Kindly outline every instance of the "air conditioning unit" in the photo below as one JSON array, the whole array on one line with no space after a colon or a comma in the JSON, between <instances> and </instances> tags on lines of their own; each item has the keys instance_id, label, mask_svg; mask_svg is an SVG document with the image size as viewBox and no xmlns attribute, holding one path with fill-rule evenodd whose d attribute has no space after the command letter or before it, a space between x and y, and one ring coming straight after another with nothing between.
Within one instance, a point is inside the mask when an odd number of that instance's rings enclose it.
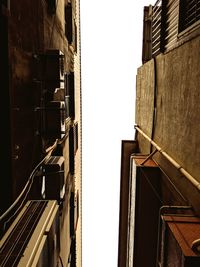
<instances>
[{"instance_id":1,"label":"air conditioning unit","mask_svg":"<svg viewBox=\"0 0 200 267\"><path fill-rule=\"evenodd\" d=\"M27 202L27 203L16 218L8 230L3 237L0 242L0 266L3 267L37 267L41 266L44 267L54 267L58 265L59 255L60 249L59 216L59 207L56 201L43 201L33 200Z\"/></svg>"},{"instance_id":2,"label":"air conditioning unit","mask_svg":"<svg viewBox=\"0 0 200 267\"><path fill-rule=\"evenodd\" d=\"M63 88L55 88L53 99L53 101L64 101L65 99L65 89Z\"/></svg>"},{"instance_id":3,"label":"air conditioning unit","mask_svg":"<svg viewBox=\"0 0 200 267\"><path fill-rule=\"evenodd\" d=\"M63 88L56 88L54 92L53 99L53 101L64 101L65 103L65 118L68 118L70 115L70 97L69 95L65 95L65 89Z\"/></svg>"},{"instance_id":4,"label":"air conditioning unit","mask_svg":"<svg viewBox=\"0 0 200 267\"><path fill-rule=\"evenodd\" d=\"M166 215L162 216L162 232L161 236L160 249L159 266L164 267L164 266L177 267L200 267L200 218L193 216L184 216L176 215L170 214L172 215Z\"/></svg>"},{"instance_id":5,"label":"air conditioning unit","mask_svg":"<svg viewBox=\"0 0 200 267\"><path fill-rule=\"evenodd\" d=\"M45 186L45 199L55 199L59 201L62 199L63 199L65 192L65 187L64 168L64 157L62 156L51 156L45 164L44 166Z\"/></svg>"},{"instance_id":6,"label":"air conditioning unit","mask_svg":"<svg viewBox=\"0 0 200 267\"><path fill-rule=\"evenodd\" d=\"M44 126L44 133L46 138L59 139L63 138L65 134L65 102L63 101L50 101L46 106L44 110L45 114L44 119L45 117Z\"/></svg>"},{"instance_id":7,"label":"air conditioning unit","mask_svg":"<svg viewBox=\"0 0 200 267\"><path fill-rule=\"evenodd\" d=\"M44 75L45 73L44 77L47 85L48 84L51 88L64 88L64 54L61 52L63 51L57 50L52 49L50 50L46 50L45 56Z\"/></svg>"}]
</instances>

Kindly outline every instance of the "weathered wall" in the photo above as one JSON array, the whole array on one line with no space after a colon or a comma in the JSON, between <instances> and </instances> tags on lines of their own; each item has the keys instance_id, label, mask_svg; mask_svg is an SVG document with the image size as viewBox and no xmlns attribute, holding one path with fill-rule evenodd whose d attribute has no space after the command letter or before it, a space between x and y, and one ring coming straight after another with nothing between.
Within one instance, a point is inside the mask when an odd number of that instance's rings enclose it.
<instances>
[{"instance_id":1,"label":"weathered wall","mask_svg":"<svg viewBox=\"0 0 200 267\"><path fill-rule=\"evenodd\" d=\"M79 0L77 1L73 1L73 2L75 21L77 29L77 34L76 38L77 46L74 44L75 51L74 62L75 84L75 110L76 108L75 117L75 121L78 122L78 149L76 153L75 162L75 171L76 175L75 180L75 193L79 192L79 216L76 233L77 243L77 266L82 266L82 141L81 143L82 135L82 120L81 116L82 110L81 102L82 104L81 93L82 93L81 86L81 65L80 56L81 52L80 41L80 4Z\"/></svg>"},{"instance_id":2,"label":"weathered wall","mask_svg":"<svg viewBox=\"0 0 200 267\"><path fill-rule=\"evenodd\" d=\"M151 136L152 132L153 118L153 110L154 104L153 106L154 98L154 80L153 61L149 61L144 65L139 70L138 68L136 83L136 110L135 114L136 118L136 123L140 126L138 127L142 127L148 136ZM139 142L140 148L140 150L144 153L149 153L150 147L148 142L144 139L143 142Z\"/></svg>"},{"instance_id":3,"label":"weathered wall","mask_svg":"<svg viewBox=\"0 0 200 267\"><path fill-rule=\"evenodd\" d=\"M200 56L199 52L200 42L200 37L192 40L164 55L159 55L156 59L156 71L157 83L155 129L153 137L154 141L166 151L170 155L183 167L200 182L200 153L199 120L200 106L199 104L200 96L199 86L200 82L200 70L199 66ZM153 87L155 80L153 75L155 68L153 59L151 61L145 64L138 69L137 82L137 94L136 117L136 122L147 135L151 137L153 121L154 92ZM143 138L139 135L140 144L140 148L143 153L149 152L149 144L143 142ZM192 194L190 190L187 194L189 199ZM177 185L181 185L182 181L178 180ZM186 184L183 189L186 193Z\"/></svg>"},{"instance_id":4,"label":"weathered wall","mask_svg":"<svg viewBox=\"0 0 200 267\"><path fill-rule=\"evenodd\" d=\"M58 1L55 15L48 12L47 1L35 1L30 3L23 0L20 4L15 1L11 1L10 15L9 20L9 48L10 60L11 98L11 110L12 116L11 120L12 130L12 156L13 173L12 177L13 191L13 198L16 198L26 181L33 168L40 158L42 150L40 136L37 135L40 130L40 122L38 122L40 116L39 112L35 112L35 107L40 106L41 96L41 92L44 88L40 81L34 81L38 78L35 75L37 66L33 63L33 54L43 53L47 49L51 48L61 50L65 55L65 71L69 71L68 62L73 55L68 53L68 44L64 30L64 11L65 1Z\"/></svg>"},{"instance_id":5,"label":"weathered wall","mask_svg":"<svg viewBox=\"0 0 200 267\"><path fill-rule=\"evenodd\" d=\"M9 22L9 54L10 74L11 110L12 154L12 199L16 198L26 182L33 168L40 158L40 142L36 133L37 129L36 115L34 109L38 105L37 100L40 94L37 86L33 81L33 54L44 49L43 33L44 29L43 24L43 6L41 1L28 2L23 0L19 3L11 0Z\"/></svg>"},{"instance_id":6,"label":"weathered wall","mask_svg":"<svg viewBox=\"0 0 200 267\"><path fill-rule=\"evenodd\" d=\"M58 150L64 156L65 160L66 195L64 200L60 224L61 236L61 256L65 267L71 252L71 239L69 231L70 225L70 197L71 193L79 192L79 206L81 207L81 115L80 58L80 48L79 44L80 40L79 29L79 5L78 1L72 0L73 14L73 22L75 19L78 31L75 33L75 28L73 28L73 42L69 46L65 31L65 5L69 2L65 0L59 1L54 1L58 4L54 13L49 12L46 0L28 1L23 0L19 2L15 1L11 1L9 19L9 46L10 88L5 88L10 91L10 108L11 116L9 117L11 126L11 138L12 147L11 156L8 161L12 166L12 175L5 178L10 182L8 187L12 187L12 201L18 196L27 180L34 167L38 164L45 154L45 149L53 144L49 140L45 141L42 137L41 123L41 115L40 110L36 112L36 108L43 107L41 103L44 96L44 91L49 88L44 86L44 77L37 77L38 71L36 61L34 56L44 54L46 49L57 49L62 51L65 55L64 62L64 73L74 72L75 82L75 119L69 118L65 120L66 126L65 140L58 140L62 142ZM78 138L79 142L75 157L75 174L70 174L69 163L70 154L69 145L69 129L78 121ZM76 235L77 246L76 253L77 266L81 266L81 208L79 209L79 218ZM5 198L6 208L10 205L11 200ZM75 47L75 34L77 34L77 50Z\"/></svg>"}]
</instances>

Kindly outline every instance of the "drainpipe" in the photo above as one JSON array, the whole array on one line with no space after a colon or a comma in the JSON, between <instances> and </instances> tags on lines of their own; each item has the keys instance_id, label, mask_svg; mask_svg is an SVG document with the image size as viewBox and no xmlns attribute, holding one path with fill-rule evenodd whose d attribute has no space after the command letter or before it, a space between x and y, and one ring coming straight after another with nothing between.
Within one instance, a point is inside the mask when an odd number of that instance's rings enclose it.
<instances>
[{"instance_id":1,"label":"drainpipe","mask_svg":"<svg viewBox=\"0 0 200 267\"><path fill-rule=\"evenodd\" d=\"M159 153L160 153L178 170L196 187L196 189L200 191L200 183L190 174L180 165L169 155L160 147L150 138L136 125L134 126L137 131L153 145Z\"/></svg>"}]
</instances>

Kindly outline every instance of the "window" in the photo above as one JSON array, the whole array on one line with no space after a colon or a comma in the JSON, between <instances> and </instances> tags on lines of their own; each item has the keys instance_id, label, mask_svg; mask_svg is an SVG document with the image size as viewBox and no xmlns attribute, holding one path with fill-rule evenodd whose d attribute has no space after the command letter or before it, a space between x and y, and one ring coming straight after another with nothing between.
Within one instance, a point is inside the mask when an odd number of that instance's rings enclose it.
<instances>
[{"instance_id":1,"label":"window","mask_svg":"<svg viewBox=\"0 0 200 267\"><path fill-rule=\"evenodd\" d=\"M57 6L56 0L46 0L48 8L48 12L53 15L54 14L56 13L56 4Z\"/></svg>"},{"instance_id":2,"label":"window","mask_svg":"<svg viewBox=\"0 0 200 267\"><path fill-rule=\"evenodd\" d=\"M75 155L78 149L78 122L76 122L74 126L74 153Z\"/></svg>"},{"instance_id":3,"label":"window","mask_svg":"<svg viewBox=\"0 0 200 267\"><path fill-rule=\"evenodd\" d=\"M67 109L68 115L73 121L75 117L75 97L74 79L74 73L72 72L65 74L65 98Z\"/></svg>"},{"instance_id":4,"label":"window","mask_svg":"<svg viewBox=\"0 0 200 267\"><path fill-rule=\"evenodd\" d=\"M65 34L67 39L70 45L72 43L73 37L72 21L72 7L71 3L68 3L65 7Z\"/></svg>"},{"instance_id":5,"label":"window","mask_svg":"<svg viewBox=\"0 0 200 267\"><path fill-rule=\"evenodd\" d=\"M69 131L69 164L70 174L73 175L75 171L75 164L74 149L74 130L72 126Z\"/></svg>"},{"instance_id":6,"label":"window","mask_svg":"<svg viewBox=\"0 0 200 267\"><path fill-rule=\"evenodd\" d=\"M77 25L75 19L74 20L74 51L77 52L78 41L77 38Z\"/></svg>"},{"instance_id":7,"label":"window","mask_svg":"<svg viewBox=\"0 0 200 267\"><path fill-rule=\"evenodd\" d=\"M181 1L180 2L180 13L179 28L179 32L180 32L195 24L196 22L200 20L200 0L192 0L194 1L188 0L183 0Z\"/></svg>"}]
</instances>

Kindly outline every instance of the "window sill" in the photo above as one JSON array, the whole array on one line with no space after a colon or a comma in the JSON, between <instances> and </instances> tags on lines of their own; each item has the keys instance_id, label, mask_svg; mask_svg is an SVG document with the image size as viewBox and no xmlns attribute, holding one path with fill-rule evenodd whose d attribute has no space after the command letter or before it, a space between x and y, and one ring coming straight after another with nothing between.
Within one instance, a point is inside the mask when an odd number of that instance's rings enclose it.
<instances>
[{"instance_id":1,"label":"window sill","mask_svg":"<svg viewBox=\"0 0 200 267\"><path fill-rule=\"evenodd\" d=\"M168 49L165 50L164 54L166 54L171 51L177 48L187 42L190 41L195 38L199 36L200 36L200 20L198 21L189 27L187 28L183 31L179 33L178 33L177 37L177 41L176 42L173 46Z\"/></svg>"}]
</instances>

